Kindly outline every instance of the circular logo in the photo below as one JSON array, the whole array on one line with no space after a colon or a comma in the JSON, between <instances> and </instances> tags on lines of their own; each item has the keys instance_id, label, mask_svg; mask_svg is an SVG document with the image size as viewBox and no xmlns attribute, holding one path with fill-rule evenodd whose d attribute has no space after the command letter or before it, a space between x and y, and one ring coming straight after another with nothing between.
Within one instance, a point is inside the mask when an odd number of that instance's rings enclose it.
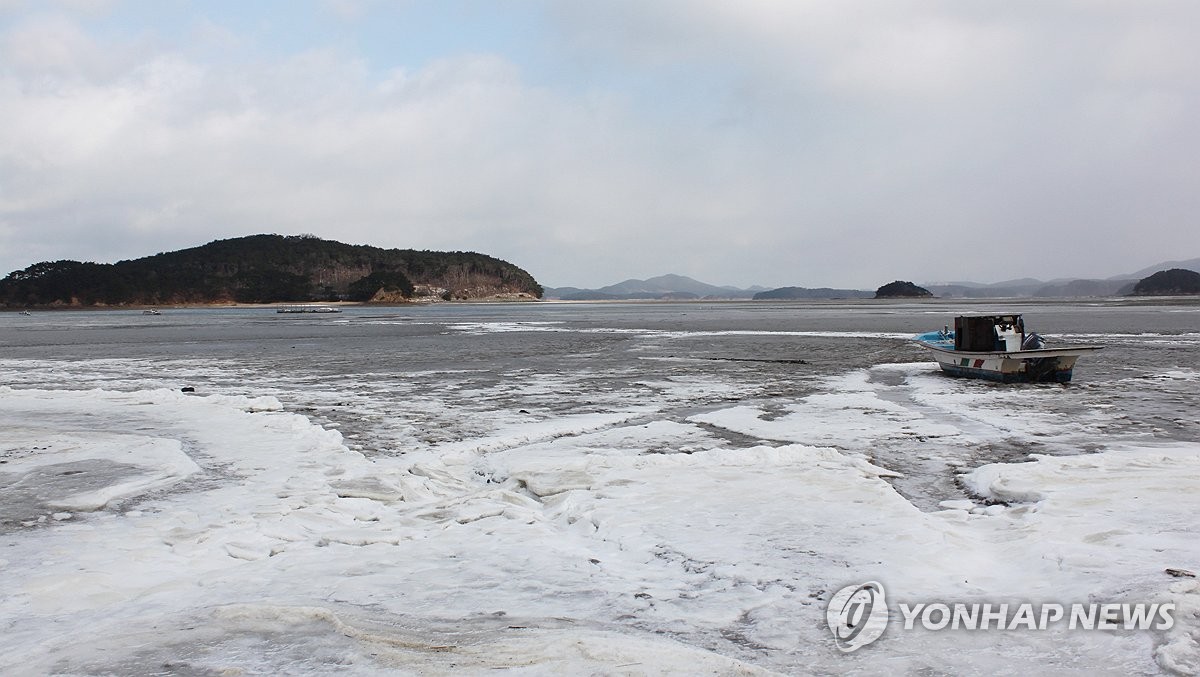
<instances>
[{"instance_id":1,"label":"circular logo","mask_svg":"<svg viewBox=\"0 0 1200 677\"><path fill-rule=\"evenodd\" d=\"M873 581L844 587L833 595L827 608L827 623L832 632L838 649L844 652L851 652L876 640L883 634L888 618L884 589L880 583Z\"/></svg>"}]
</instances>

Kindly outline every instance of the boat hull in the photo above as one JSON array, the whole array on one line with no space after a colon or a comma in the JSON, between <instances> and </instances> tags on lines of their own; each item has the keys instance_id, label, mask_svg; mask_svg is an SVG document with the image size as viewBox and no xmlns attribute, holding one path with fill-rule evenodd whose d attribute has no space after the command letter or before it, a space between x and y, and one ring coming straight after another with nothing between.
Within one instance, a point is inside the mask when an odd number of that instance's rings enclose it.
<instances>
[{"instance_id":1,"label":"boat hull","mask_svg":"<svg viewBox=\"0 0 1200 677\"><path fill-rule=\"evenodd\" d=\"M957 351L919 342L924 347L930 350L942 370L951 376L981 379L1007 383L1066 383L1071 381L1076 360L1083 354L1101 349L1097 346L1085 346L1069 348L1016 351L973 352Z\"/></svg>"}]
</instances>

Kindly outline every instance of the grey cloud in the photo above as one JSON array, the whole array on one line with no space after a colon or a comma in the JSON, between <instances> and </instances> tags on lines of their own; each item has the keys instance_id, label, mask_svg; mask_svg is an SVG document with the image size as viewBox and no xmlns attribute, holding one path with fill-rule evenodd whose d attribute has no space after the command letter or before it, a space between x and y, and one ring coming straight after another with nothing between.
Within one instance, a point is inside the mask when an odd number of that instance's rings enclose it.
<instances>
[{"instance_id":1,"label":"grey cloud","mask_svg":"<svg viewBox=\"0 0 1200 677\"><path fill-rule=\"evenodd\" d=\"M0 70L0 262L7 271L47 257L116 260L253 232L307 233L384 246L480 250L523 264L546 284L602 285L619 278L677 272L720 284L871 286L890 279L936 275L979 278L1111 274L1200 249L1191 219L1196 210L1197 84L1199 5L983 4L695 2L548 4L561 40L547 47L566 64L583 64L574 80L540 82L500 54L453 55L419 68L380 74L358 54L328 48L232 66L140 44L96 69L60 65L85 62L97 43L78 30L56 47L61 55ZM31 24L11 29L0 46L26 45Z\"/></svg>"}]
</instances>

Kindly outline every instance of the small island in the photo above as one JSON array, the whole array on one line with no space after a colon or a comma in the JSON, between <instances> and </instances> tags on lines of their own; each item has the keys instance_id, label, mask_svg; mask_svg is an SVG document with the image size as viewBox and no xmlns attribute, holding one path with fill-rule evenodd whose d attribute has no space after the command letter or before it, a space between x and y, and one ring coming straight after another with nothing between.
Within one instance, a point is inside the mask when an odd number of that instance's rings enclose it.
<instances>
[{"instance_id":1,"label":"small island","mask_svg":"<svg viewBox=\"0 0 1200 677\"><path fill-rule=\"evenodd\" d=\"M909 281L894 281L878 288L875 293L874 299L903 298L929 298L934 297L932 293L926 289L916 285Z\"/></svg>"},{"instance_id":2,"label":"small island","mask_svg":"<svg viewBox=\"0 0 1200 677\"><path fill-rule=\"evenodd\" d=\"M1176 268L1157 272L1137 282L1132 291L1132 295L1139 296L1200 295L1200 273L1191 270Z\"/></svg>"},{"instance_id":3,"label":"small island","mask_svg":"<svg viewBox=\"0 0 1200 677\"><path fill-rule=\"evenodd\" d=\"M209 242L202 246L109 264L62 260L34 264L0 279L0 307L75 307L243 304L318 302L397 303L417 301L482 300L537 300L544 290L528 272L508 262L479 253L388 249L324 240L311 235L285 236L264 234Z\"/></svg>"}]
</instances>

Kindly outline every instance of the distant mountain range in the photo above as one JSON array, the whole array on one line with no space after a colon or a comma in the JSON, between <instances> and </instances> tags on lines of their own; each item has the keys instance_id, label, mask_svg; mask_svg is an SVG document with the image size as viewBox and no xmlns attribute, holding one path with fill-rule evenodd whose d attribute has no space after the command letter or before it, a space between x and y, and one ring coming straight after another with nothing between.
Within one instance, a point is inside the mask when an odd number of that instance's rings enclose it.
<instances>
[{"instance_id":1,"label":"distant mountain range","mask_svg":"<svg viewBox=\"0 0 1200 677\"><path fill-rule=\"evenodd\" d=\"M1191 270L1195 272L1200 272L1200 258L1193 258L1193 259L1163 262L1153 266L1148 267L1127 275L1118 276L1108 279L1141 279L1161 271L1171 269L1182 269Z\"/></svg>"},{"instance_id":2,"label":"distant mountain range","mask_svg":"<svg viewBox=\"0 0 1200 677\"><path fill-rule=\"evenodd\" d=\"M1121 296L1130 294L1139 278L1055 280L1045 281L1028 278L989 284L966 282L942 283L925 283L921 285L939 297L988 298L1022 297L1047 298Z\"/></svg>"},{"instance_id":3,"label":"distant mountain range","mask_svg":"<svg viewBox=\"0 0 1200 677\"><path fill-rule=\"evenodd\" d=\"M765 287L752 287L744 289L728 286L717 286L700 282L689 277L673 274L668 274L644 280L632 279L597 289L584 289L573 287L545 288L544 298L567 300L687 300L710 299L752 299L757 292L767 291Z\"/></svg>"},{"instance_id":4,"label":"distant mountain range","mask_svg":"<svg viewBox=\"0 0 1200 677\"><path fill-rule=\"evenodd\" d=\"M1022 278L992 283L962 282L931 282L921 285L940 297L989 298L1020 297L1055 298L1122 296L1131 294L1138 281L1160 271L1176 269L1200 270L1200 258L1185 260L1164 262L1129 273L1101 279L1079 279L1061 278L1045 281L1032 278Z\"/></svg>"},{"instance_id":5,"label":"distant mountain range","mask_svg":"<svg viewBox=\"0 0 1200 677\"><path fill-rule=\"evenodd\" d=\"M711 285L686 276L674 274L668 274L644 280L632 279L597 289L585 289L574 287L545 288L544 298L549 299L581 301L616 300L716 300L868 298L873 297L875 292L845 289L788 287L773 289L761 286L745 288Z\"/></svg>"},{"instance_id":6,"label":"distant mountain range","mask_svg":"<svg viewBox=\"0 0 1200 677\"><path fill-rule=\"evenodd\" d=\"M752 297L756 300L786 300L809 299L835 299L858 298L872 298L876 295L874 291L826 288L783 287L759 293Z\"/></svg>"},{"instance_id":7,"label":"distant mountain range","mask_svg":"<svg viewBox=\"0 0 1200 677\"><path fill-rule=\"evenodd\" d=\"M744 288L711 285L682 275L668 274L644 280L632 279L597 289L570 287L546 288L544 298L566 300L729 300L744 299L767 300L872 298L876 295L874 290L837 289L824 287L812 288L793 286L770 289L759 286ZM1064 298L1120 296L1132 294L1138 281L1160 271L1175 269L1200 271L1200 258L1164 262L1129 273L1102 279L1081 279L1061 278L1046 280L1023 278L991 283L965 281L929 282L919 285L940 298Z\"/></svg>"}]
</instances>

